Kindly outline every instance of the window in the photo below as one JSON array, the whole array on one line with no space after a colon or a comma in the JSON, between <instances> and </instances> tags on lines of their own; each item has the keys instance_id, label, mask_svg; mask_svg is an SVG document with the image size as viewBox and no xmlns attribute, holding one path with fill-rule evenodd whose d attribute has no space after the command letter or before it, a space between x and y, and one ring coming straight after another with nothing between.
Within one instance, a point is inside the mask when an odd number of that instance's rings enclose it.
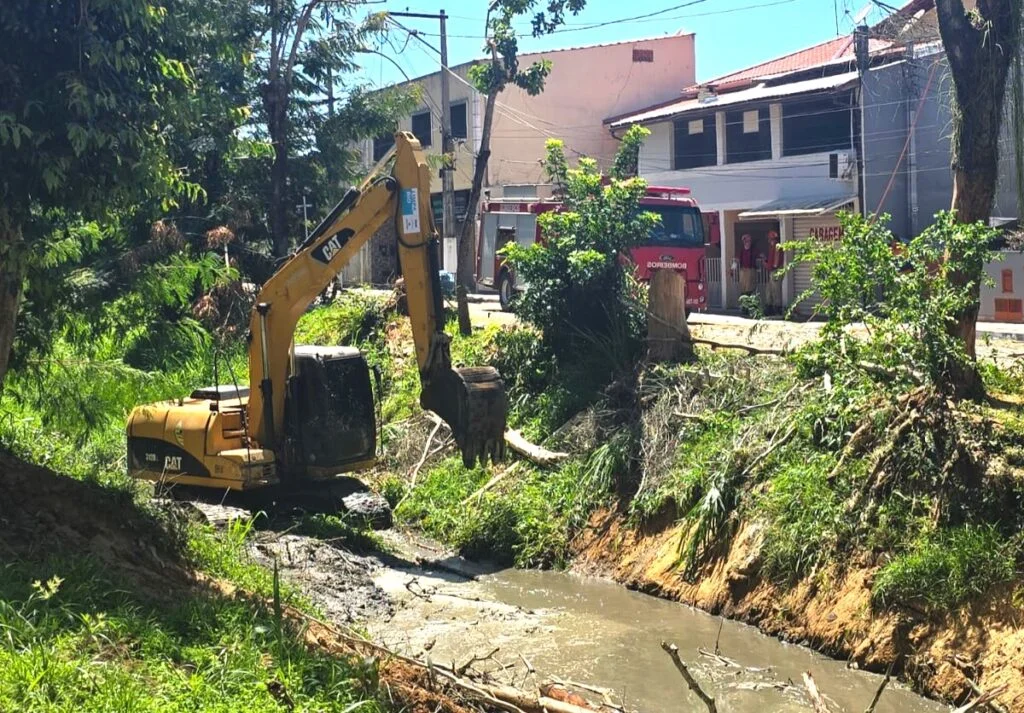
<instances>
[{"instance_id":1,"label":"window","mask_svg":"<svg viewBox=\"0 0 1024 713\"><path fill-rule=\"evenodd\" d=\"M712 114L696 118L686 118L678 120L674 123L674 152L673 169L683 169L717 165L717 147L715 118Z\"/></svg>"},{"instance_id":2,"label":"window","mask_svg":"<svg viewBox=\"0 0 1024 713\"><path fill-rule=\"evenodd\" d=\"M464 139L468 138L467 115L467 103L461 103L450 106L450 128L453 139Z\"/></svg>"},{"instance_id":3,"label":"window","mask_svg":"<svg viewBox=\"0 0 1024 713\"><path fill-rule=\"evenodd\" d=\"M632 61L635 63L654 63L654 51L651 49L632 49Z\"/></svg>"},{"instance_id":4,"label":"window","mask_svg":"<svg viewBox=\"0 0 1024 713\"><path fill-rule=\"evenodd\" d=\"M782 108L783 118L783 156L805 155L813 153L846 150L852 148L851 131L851 94L843 94L838 96L812 97L785 103Z\"/></svg>"},{"instance_id":5,"label":"window","mask_svg":"<svg viewBox=\"0 0 1024 713\"><path fill-rule=\"evenodd\" d=\"M389 133L383 136L375 138L373 141L373 161L376 162L380 160L394 145L394 135Z\"/></svg>"},{"instance_id":6,"label":"window","mask_svg":"<svg viewBox=\"0 0 1024 713\"><path fill-rule=\"evenodd\" d=\"M465 219L468 212L468 208L470 193L469 189L454 191L454 203L453 208L455 223L452 229L453 235ZM440 229L442 236L445 232L443 222L443 195L441 192L431 193L431 206L435 225Z\"/></svg>"},{"instance_id":7,"label":"window","mask_svg":"<svg viewBox=\"0 0 1024 713\"><path fill-rule=\"evenodd\" d=\"M646 244L679 247L704 245L704 226L701 214L697 208L688 207L662 206L655 206L643 207L641 209L659 214L662 220L659 225L653 229Z\"/></svg>"},{"instance_id":8,"label":"window","mask_svg":"<svg viewBox=\"0 0 1024 713\"><path fill-rule=\"evenodd\" d=\"M1013 293L1013 271L1010 269L1003 269L1001 272L1001 285L1003 293Z\"/></svg>"},{"instance_id":9,"label":"window","mask_svg":"<svg viewBox=\"0 0 1024 713\"><path fill-rule=\"evenodd\" d=\"M431 116L429 112L424 112L412 115L412 132L420 142L421 147L425 148L431 145L432 130L431 127Z\"/></svg>"},{"instance_id":10,"label":"window","mask_svg":"<svg viewBox=\"0 0 1024 713\"><path fill-rule=\"evenodd\" d=\"M738 163L771 159L771 135L769 111L767 107L761 107L726 112L726 163Z\"/></svg>"}]
</instances>

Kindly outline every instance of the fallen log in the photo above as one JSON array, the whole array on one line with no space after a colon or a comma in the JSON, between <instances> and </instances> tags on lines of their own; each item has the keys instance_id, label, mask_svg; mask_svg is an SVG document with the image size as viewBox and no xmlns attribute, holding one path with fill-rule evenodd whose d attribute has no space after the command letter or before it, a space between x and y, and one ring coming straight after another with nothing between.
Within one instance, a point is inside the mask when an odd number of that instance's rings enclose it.
<instances>
[{"instance_id":1,"label":"fallen log","mask_svg":"<svg viewBox=\"0 0 1024 713\"><path fill-rule=\"evenodd\" d=\"M547 467L555 465L569 458L569 453L551 451L538 445L531 443L516 430L508 429L505 433L505 441L511 450L530 461L542 467Z\"/></svg>"},{"instance_id":2,"label":"fallen log","mask_svg":"<svg viewBox=\"0 0 1024 713\"><path fill-rule=\"evenodd\" d=\"M477 683L476 685L498 700L513 705L527 713L594 713L595 709L560 700L543 695L528 693L512 687Z\"/></svg>"}]
</instances>

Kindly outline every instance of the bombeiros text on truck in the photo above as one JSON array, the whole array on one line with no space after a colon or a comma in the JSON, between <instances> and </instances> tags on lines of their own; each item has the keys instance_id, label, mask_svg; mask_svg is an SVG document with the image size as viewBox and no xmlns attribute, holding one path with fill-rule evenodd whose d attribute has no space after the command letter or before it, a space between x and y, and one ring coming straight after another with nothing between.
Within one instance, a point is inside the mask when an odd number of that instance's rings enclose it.
<instances>
[{"instance_id":1,"label":"bombeiros text on truck","mask_svg":"<svg viewBox=\"0 0 1024 713\"><path fill-rule=\"evenodd\" d=\"M705 255L705 231L700 210L688 188L649 186L640 203L642 209L658 214L661 219L659 226L641 240L630 252L630 258L636 267L637 277L643 281L649 280L654 269L672 269L683 273L686 279L686 307L694 311L707 307ZM481 210L477 271L477 282L497 290L503 309L508 310L517 291L525 289L512 267L507 264L499 252L510 240L526 246L542 239L537 217L542 213L560 210L563 204L558 199L506 198L483 202Z\"/></svg>"}]
</instances>

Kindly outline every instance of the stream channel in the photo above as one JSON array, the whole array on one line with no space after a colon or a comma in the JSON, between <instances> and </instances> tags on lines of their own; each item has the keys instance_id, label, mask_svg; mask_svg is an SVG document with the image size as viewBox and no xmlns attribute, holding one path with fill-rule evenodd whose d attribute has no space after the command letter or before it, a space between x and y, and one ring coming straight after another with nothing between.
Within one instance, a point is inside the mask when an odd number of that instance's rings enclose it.
<instances>
[{"instance_id":1,"label":"stream channel","mask_svg":"<svg viewBox=\"0 0 1024 713\"><path fill-rule=\"evenodd\" d=\"M785 643L744 624L723 619L684 605L628 590L612 581L565 572L506 569L469 562L411 535L390 531L381 532L388 551L368 554L351 552L333 542L274 528L260 532L250 548L253 557L267 565L278 559L283 577L306 594L331 620L365 629L373 639L399 653L443 664L464 665L474 657L485 658L473 665L474 670L491 672L499 682L534 690L538 682L559 679L608 689L611 699L638 713L677 711L703 713L704 707L687 688L660 642L676 643L681 657L707 693L716 698L720 713L812 712L813 706L801 683L803 671L810 672L832 711L860 713L868 707L883 677L857 670L798 645ZM875 713L937 713L950 708L920 696L894 681L883 692ZM711 656L717 640L720 657ZM598 703L602 696L592 693L587 696Z\"/></svg>"}]
</instances>

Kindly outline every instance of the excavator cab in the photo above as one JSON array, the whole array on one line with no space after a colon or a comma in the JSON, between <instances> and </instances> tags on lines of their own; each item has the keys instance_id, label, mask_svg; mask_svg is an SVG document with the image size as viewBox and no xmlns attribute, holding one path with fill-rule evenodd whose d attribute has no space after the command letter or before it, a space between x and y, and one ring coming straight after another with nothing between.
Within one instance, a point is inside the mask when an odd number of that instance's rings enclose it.
<instances>
[{"instance_id":1,"label":"excavator cab","mask_svg":"<svg viewBox=\"0 0 1024 713\"><path fill-rule=\"evenodd\" d=\"M285 478L292 473L313 477L330 477L339 472L358 469L372 463L376 453L377 437L377 419L369 368L363 354L354 347L338 346L334 347L296 346L293 351L293 370L287 381L284 430Z\"/></svg>"}]
</instances>

